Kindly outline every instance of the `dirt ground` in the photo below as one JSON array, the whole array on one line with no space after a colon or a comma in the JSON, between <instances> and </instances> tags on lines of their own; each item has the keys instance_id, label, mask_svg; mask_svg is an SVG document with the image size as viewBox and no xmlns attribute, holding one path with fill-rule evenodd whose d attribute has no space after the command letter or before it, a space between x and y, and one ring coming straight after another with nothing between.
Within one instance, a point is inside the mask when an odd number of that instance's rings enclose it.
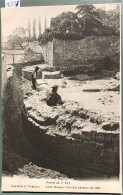
<instances>
[{"instance_id":1,"label":"dirt ground","mask_svg":"<svg viewBox=\"0 0 123 195\"><path fill-rule=\"evenodd\" d=\"M34 118L38 118L35 120L40 121L45 120L49 115L53 120L53 118L59 123L60 118L67 118L71 117L64 112L73 112L75 109L78 113L82 112L90 117L90 121L85 121L86 118L74 116L75 122L73 126L75 126L75 123L78 123L77 127L81 127L81 123L86 126L86 130L89 130L93 128L106 130L111 131L109 130L114 130L119 132L120 112L120 84L118 79L111 78L101 79L102 80L82 81L69 80L66 78L61 79L57 79L37 80L38 84L38 88L36 91L31 89L31 82L24 79L23 81L24 99L25 104L29 114L29 117ZM47 95L51 90L51 86L54 84L58 84L59 86L58 92L61 96L62 99L65 103L61 106L55 106L53 107L47 106L46 101ZM101 128L107 124L115 124L116 128L107 129ZM97 118L98 122L92 122L92 116Z\"/></svg>"},{"instance_id":2,"label":"dirt ground","mask_svg":"<svg viewBox=\"0 0 123 195\"><path fill-rule=\"evenodd\" d=\"M24 101L29 117L36 120L44 129L44 131L48 129L49 133L58 133L62 134L66 136L72 136L73 133L82 133L82 131L89 131L93 129L97 131L107 131L109 134L112 130L113 133L119 133L120 111L120 82L118 79L110 78L102 79L98 80L84 81L70 80L67 78L52 80L53 79L42 80L38 80L38 90L33 90L31 86L31 82L23 78L22 80L23 86L22 84L23 91ZM15 154L15 159L20 159L17 167L16 172L12 173L11 177L16 177L39 178L50 178L67 179L67 176L56 171L38 166L31 162ZM51 91L51 86L54 84L58 84L59 86L58 92L64 102L62 106L60 105L52 107L48 106L46 103L47 94ZM65 125L70 123L71 121L71 132L68 133L69 129L65 130ZM112 124L115 126L110 126L108 130L103 128L106 124ZM54 124L54 119L56 122L56 128L52 127L52 121ZM8 154L13 158L13 151ZM47 124L47 122L50 118L51 124ZM94 120L96 116L96 121ZM9 174L5 174L5 176ZM21 164L19 163L24 162Z\"/></svg>"}]
</instances>

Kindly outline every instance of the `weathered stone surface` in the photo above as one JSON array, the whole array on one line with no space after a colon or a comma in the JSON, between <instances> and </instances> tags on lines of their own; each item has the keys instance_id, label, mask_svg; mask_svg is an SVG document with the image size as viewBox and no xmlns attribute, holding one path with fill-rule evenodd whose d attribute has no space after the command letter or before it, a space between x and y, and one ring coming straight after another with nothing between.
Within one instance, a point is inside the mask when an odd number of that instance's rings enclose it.
<instances>
[{"instance_id":1,"label":"weathered stone surface","mask_svg":"<svg viewBox=\"0 0 123 195\"><path fill-rule=\"evenodd\" d=\"M44 90L42 91L35 91L30 88L30 92L24 88L24 94L28 93L28 103L32 105L32 110L28 112L30 118L38 124L38 126L33 124L33 128L31 129L31 124L30 123L28 129L28 121L26 125L27 132L30 128L31 130L30 137L32 144L40 146L40 150L44 156L46 153L51 159L55 158L56 162L61 162L70 166L72 164L73 167L77 167L79 171L82 167L88 170L90 169L97 173L98 172L105 175L118 175L119 161L117 157L119 154L119 135L117 125L119 119L116 115L110 112L106 116L105 112L99 112L92 109L88 109L83 106L79 101L75 101L71 100L67 101L62 105L55 106L53 107L47 106L43 93L45 94ZM105 95L106 91L102 91L106 86L107 88L115 81L109 80L108 86L105 84L102 88L101 81L98 84L98 88L101 84L101 93L103 92L103 97L108 105L107 97L111 99L113 97L109 97L109 94ZM74 83L74 87L67 80L67 85L63 92L69 94L68 89L72 87L74 92L75 88L80 92L80 88ZM31 135L35 134L36 131L37 137L37 141L32 139ZM60 85L59 90L60 94L62 94L63 90ZM82 104L84 100L83 94L79 96L82 98ZM89 99L92 100L92 92ZM45 83L41 83L41 85L48 85ZM100 109L97 105L98 101L96 101L96 106ZM108 110L102 109L104 111Z\"/></svg>"},{"instance_id":2,"label":"weathered stone surface","mask_svg":"<svg viewBox=\"0 0 123 195\"><path fill-rule=\"evenodd\" d=\"M104 133L97 133L96 137L96 141L99 142L103 142L104 143L105 138L106 134Z\"/></svg>"},{"instance_id":3,"label":"weathered stone surface","mask_svg":"<svg viewBox=\"0 0 123 195\"><path fill-rule=\"evenodd\" d=\"M28 69L24 69L26 68L22 69L22 77L29 80L30 82L32 79L32 73L34 69L35 68ZM38 72L37 78L40 79L42 79L42 73Z\"/></svg>"},{"instance_id":4,"label":"weathered stone surface","mask_svg":"<svg viewBox=\"0 0 123 195\"><path fill-rule=\"evenodd\" d=\"M114 37L116 36L110 37L100 37L95 36L93 37L87 37L83 39L79 40L59 40L55 39L51 42L47 43L46 45L42 46L43 54L45 61L50 64L56 66L66 66L81 65L90 64L90 62L94 64L96 63L99 58L102 64L104 64L105 58L109 58L111 61L111 63L114 63L118 65L119 59L120 61L119 55L115 55L120 53L119 49L120 41L119 37ZM116 59L111 56L116 56Z\"/></svg>"},{"instance_id":5,"label":"weathered stone surface","mask_svg":"<svg viewBox=\"0 0 123 195\"><path fill-rule=\"evenodd\" d=\"M25 108L27 111L32 110L32 106L27 102L25 100Z\"/></svg>"},{"instance_id":6,"label":"weathered stone surface","mask_svg":"<svg viewBox=\"0 0 123 195\"><path fill-rule=\"evenodd\" d=\"M50 72L46 71L48 72L44 71L46 72L42 71L42 79L57 79L61 78L61 72L60 71Z\"/></svg>"},{"instance_id":7,"label":"weathered stone surface","mask_svg":"<svg viewBox=\"0 0 123 195\"><path fill-rule=\"evenodd\" d=\"M79 116L83 119L89 119L89 114L87 110L80 110L79 112Z\"/></svg>"},{"instance_id":8,"label":"weathered stone surface","mask_svg":"<svg viewBox=\"0 0 123 195\"><path fill-rule=\"evenodd\" d=\"M117 72L116 76L114 77L118 80L120 80L120 72Z\"/></svg>"},{"instance_id":9,"label":"weathered stone surface","mask_svg":"<svg viewBox=\"0 0 123 195\"><path fill-rule=\"evenodd\" d=\"M105 140L106 143L111 143L112 141L112 135L113 134L109 133L107 135L106 133Z\"/></svg>"},{"instance_id":10,"label":"weathered stone surface","mask_svg":"<svg viewBox=\"0 0 123 195\"><path fill-rule=\"evenodd\" d=\"M96 140L97 131L91 131L91 140L94 141Z\"/></svg>"},{"instance_id":11,"label":"weathered stone surface","mask_svg":"<svg viewBox=\"0 0 123 195\"><path fill-rule=\"evenodd\" d=\"M82 91L87 92L100 92L100 89L85 89Z\"/></svg>"},{"instance_id":12,"label":"weathered stone surface","mask_svg":"<svg viewBox=\"0 0 123 195\"><path fill-rule=\"evenodd\" d=\"M121 135L117 134L113 134L112 137L112 142L115 143L119 143L119 136Z\"/></svg>"}]
</instances>

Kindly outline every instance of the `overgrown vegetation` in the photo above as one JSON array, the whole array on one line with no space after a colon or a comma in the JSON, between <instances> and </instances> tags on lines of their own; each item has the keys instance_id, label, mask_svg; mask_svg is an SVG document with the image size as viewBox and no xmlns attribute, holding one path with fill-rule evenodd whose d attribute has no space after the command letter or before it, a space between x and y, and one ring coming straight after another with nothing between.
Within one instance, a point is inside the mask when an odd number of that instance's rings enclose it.
<instances>
[{"instance_id":1,"label":"overgrown vegetation","mask_svg":"<svg viewBox=\"0 0 123 195\"><path fill-rule=\"evenodd\" d=\"M45 29L44 33L40 36L38 40L40 44L45 44L49 41L53 41L53 38L64 39L81 39L87 36L119 36L120 32L120 11L118 6L115 10L109 11L105 11L101 9L97 9L92 5L80 5L76 7L76 11L75 13L71 12L64 12L56 17L51 19L50 28Z\"/></svg>"}]
</instances>

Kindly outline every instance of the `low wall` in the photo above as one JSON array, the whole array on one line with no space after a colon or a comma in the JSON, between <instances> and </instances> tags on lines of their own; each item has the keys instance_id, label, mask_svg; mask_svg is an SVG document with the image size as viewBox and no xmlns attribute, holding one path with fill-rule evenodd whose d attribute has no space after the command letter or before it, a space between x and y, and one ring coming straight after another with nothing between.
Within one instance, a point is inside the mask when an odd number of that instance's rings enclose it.
<instances>
[{"instance_id":1,"label":"low wall","mask_svg":"<svg viewBox=\"0 0 123 195\"><path fill-rule=\"evenodd\" d=\"M32 80L32 75L33 69L32 71L30 70L31 71L25 70L23 68L22 73L22 77L30 81ZM37 79L42 79L42 73L40 71L37 76Z\"/></svg>"},{"instance_id":2,"label":"low wall","mask_svg":"<svg viewBox=\"0 0 123 195\"><path fill-rule=\"evenodd\" d=\"M32 120L33 119L28 118L23 121L24 126L23 133L26 138L31 145L38 152L39 156L44 156L52 162L55 170L60 170L65 173L71 176L84 177L97 177L99 176L104 177L119 176L119 134L102 134L95 132L85 132L84 135L75 138L67 137L60 135L54 135L46 133L45 129Z\"/></svg>"}]
</instances>

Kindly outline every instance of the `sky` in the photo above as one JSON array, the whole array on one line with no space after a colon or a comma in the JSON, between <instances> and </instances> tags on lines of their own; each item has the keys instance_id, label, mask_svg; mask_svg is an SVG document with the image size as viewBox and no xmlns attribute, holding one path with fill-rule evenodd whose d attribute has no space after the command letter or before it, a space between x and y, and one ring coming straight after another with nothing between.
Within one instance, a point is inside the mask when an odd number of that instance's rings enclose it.
<instances>
[{"instance_id":1,"label":"sky","mask_svg":"<svg viewBox=\"0 0 123 195\"><path fill-rule=\"evenodd\" d=\"M63 12L71 11L74 12L77 5L65 5L61 6L49 6L31 7L12 8L2 8L1 16L2 18L2 41L4 41L18 26L21 26L27 29L29 17L32 25L33 19L36 18L37 22L36 29L37 27L37 34L38 32L38 26L39 18L41 19L42 31L44 30L44 22L46 17L47 23L47 27L51 26L50 25L50 21L52 17L55 17ZM94 4L95 7L105 9L105 11L107 11L115 9L118 4Z\"/></svg>"}]
</instances>

